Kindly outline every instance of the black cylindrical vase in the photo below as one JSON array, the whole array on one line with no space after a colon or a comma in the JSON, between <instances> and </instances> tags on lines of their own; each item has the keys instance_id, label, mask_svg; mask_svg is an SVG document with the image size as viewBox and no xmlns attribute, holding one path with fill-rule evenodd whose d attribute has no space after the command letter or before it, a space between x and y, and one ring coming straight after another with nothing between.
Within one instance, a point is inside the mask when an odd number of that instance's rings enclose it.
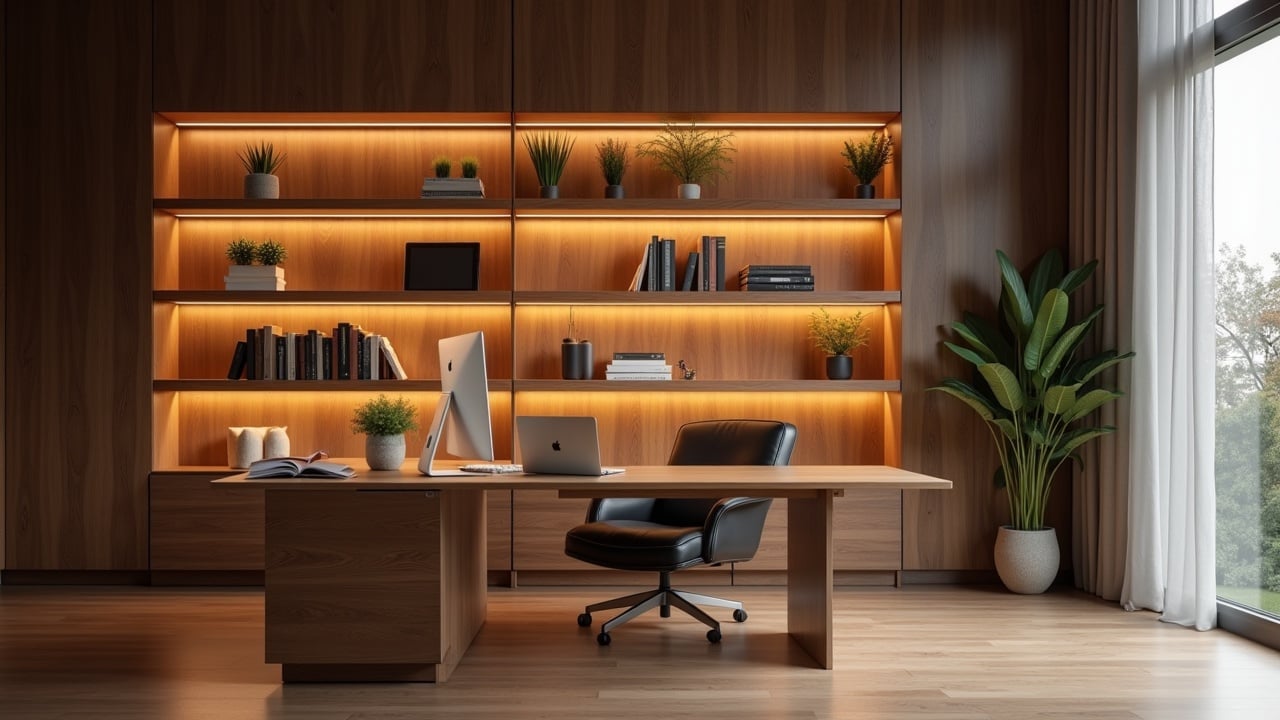
<instances>
[{"instance_id":1,"label":"black cylindrical vase","mask_svg":"<svg viewBox=\"0 0 1280 720\"><path fill-rule=\"evenodd\" d=\"M562 378L569 380L590 380L593 376L593 358L591 342L586 341L564 341L562 345Z\"/></svg>"},{"instance_id":2,"label":"black cylindrical vase","mask_svg":"<svg viewBox=\"0 0 1280 720\"><path fill-rule=\"evenodd\" d=\"M875 196L875 186L871 184L859 184L855 186L855 199L873 199Z\"/></svg>"},{"instance_id":3,"label":"black cylindrical vase","mask_svg":"<svg viewBox=\"0 0 1280 720\"><path fill-rule=\"evenodd\" d=\"M843 355L833 355L826 358L826 371L828 379L835 380L849 380L852 376L853 365L851 356Z\"/></svg>"}]
</instances>

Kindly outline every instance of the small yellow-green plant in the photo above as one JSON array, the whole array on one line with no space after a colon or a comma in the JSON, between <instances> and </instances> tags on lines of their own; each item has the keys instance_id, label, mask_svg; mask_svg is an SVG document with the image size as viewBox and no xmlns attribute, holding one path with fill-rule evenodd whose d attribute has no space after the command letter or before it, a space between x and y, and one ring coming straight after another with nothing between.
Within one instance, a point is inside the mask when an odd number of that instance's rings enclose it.
<instances>
[{"instance_id":1,"label":"small yellow-green plant","mask_svg":"<svg viewBox=\"0 0 1280 720\"><path fill-rule=\"evenodd\" d=\"M226 256L234 265L251 265L256 257L257 245L252 241L243 237L241 237L228 243L226 250Z\"/></svg>"},{"instance_id":2,"label":"small yellow-green plant","mask_svg":"<svg viewBox=\"0 0 1280 720\"><path fill-rule=\"evenodd\" d=\"M256 248L256 257L261 264L268 266L281 264L286 259L288 254L283 245L269 238Z\"/></svg>"},{"instance_id":3,"label":"small yellow-green plant","mask_svg":"<svg viewBox=\"0 0 1280 720\"><path fill-rule=\"evenodd\" d=\"M845 150L841 153L846 160L846 167L858 179L860 184L870 185L892 159L893 151L893 141L888 132L874 131L867 139L857 143L844 141Z\"/></svg>"},{"instance_id":4,"label":"small yellow-green plant","mask_svg":"<svg viewBox=\"0 0 1280 720\"><path fill-rule=\"evenodd\" d=\"M360 434L385 436L402 434L408 431L417 429L416 410L413 404L406 398L402 396L394 400L387 398L383 393L376 398L372 399L357 407L351 425L353 433Z\"/></svg>"},{"instance_id":5,"label":"small yellow-green plant","mask_svg":"<svg viewBox=\"0 0 1280 720\"><path fill-rule=\"evenodd\" d=\"M829 355L843 355L855 348L868 344L870 335L870 329L863 327L864 314L860 311L851 316L833 316L823 307L809 316L809 326L810 336L818 349Z\"/></svg>"},{"instance_id":6,"label":"small yellow-green plant","mask_svg":"<svg viewBox=\"0 0 1280 720\"><path fill-rule=\"evenodd\" d=\"M472 156L462 157L460 162L463 178L476 178L478 174L479 162L478 158Z\"/></svg>"},{"instance_id":7,"label":"small yellow-green plant","mask_svg":"<svg viewBox=\"0 0 1280 720\"><path fill-rule=\"evenodd\" d=\"M623 177L629 166L628 147L627 142L609 138L596 146L598 162L607 185L621 185Z\"/></svg>"},{"instance_id":8,"label":"small yellow-green plant","mask_svg":"<svg viewBox=\"0 0 1280 720\"><path fill-rule=\"evenodd\" d=\"M660 168L670 173L678 179L680 183L697 184L716 175L728 175L728 167L733 161L731 154L737 151L733 144L734 133L728 131L715 131L699 128L695 125L683 126L668 124L655 139L641 143L636 148L637 156L653 158Z\"/></svg>"},{"instance_id":9,"label":"small yellow-green plant","mask_svg":"<svg viewBox=\"0 0 1280 720\"><path fill-rule=\"evenodd\" d=\"M433 161L434 172L436 178L447 178L451 175L452 161L446 156L437 156Z\"/></svg>"}]
</instances>

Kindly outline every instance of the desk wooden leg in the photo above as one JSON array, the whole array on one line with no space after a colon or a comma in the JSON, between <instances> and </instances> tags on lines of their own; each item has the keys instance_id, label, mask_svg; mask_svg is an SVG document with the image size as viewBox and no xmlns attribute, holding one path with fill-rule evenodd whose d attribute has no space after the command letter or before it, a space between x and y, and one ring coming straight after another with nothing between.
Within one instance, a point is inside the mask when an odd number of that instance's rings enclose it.
<instances>
[{"instance_id":1,"label":"desk wooden leg","mask_svg":"<svg viewBox=\"0 0 1280 720\"><path fill-rule=\"evenodd\" d=\"M815 497L807 498L788 497L788 631L798 644L825 670L833 667L833 552L832 525L834 492L820 490Z\"/></svg>"}]
</instances>

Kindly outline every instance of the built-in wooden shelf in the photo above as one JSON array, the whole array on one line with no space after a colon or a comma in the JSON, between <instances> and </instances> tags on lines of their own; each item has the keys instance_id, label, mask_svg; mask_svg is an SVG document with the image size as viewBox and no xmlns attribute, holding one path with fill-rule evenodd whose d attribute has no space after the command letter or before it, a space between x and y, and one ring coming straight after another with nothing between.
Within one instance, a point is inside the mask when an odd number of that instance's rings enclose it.
<instances>
[{"instance_id":1,"label":"built-in wooden shelf","mask_svg":"<svg viewBox=\"0 0 1280 720\"><path fill-rule=\"evenodd\" d=\"M646 198L612 200L579 198L545 199L520 198L513 200L516 217L583 218L669 217L719 217L780 218L882 218L901 211L901 199L882 199L710 199L690 200Z\"/></svg>"},{"instance_id":2,"label":"built-in wooden shelf","mask_svg":"<svg viewBox=\"0 0 1280 720\"><path fill-rule=\"evenodd\" d=\"M748 305L879 305L901 302L901 291L831 291L817 292L773 291L747 292L739 291L705 292L553 291L515 291L514 300L517 305Z\"/></svg>"},{"instance_id":3,"label":"built-in wooden shelf","mask_svg":"<svg viewBox=\"0 0 1280 720\"><path fill-rule=\"evenodd\" d=\"M557 391L614 392L619 391L640 392L901 392L900 380L850 380L844 381L822 380L702 380L640 381L516 379L514 383L514 391Z\"/></svg>"},{"instance_id":4,"label":"built-in wooden shelf","mask_svg":"<svg viewBox=\"0 0 1280 720\"><path fill-rule=\"evenodd\" d=\"M512 200L508 198L421 199L417 198L330 198L267 199L173 198L158 198L153 201L153 209L179 217L365 217L462 217L501 218L510 216Z\"/></svg>"},{"instance_id":5,"label":"built-in wooden shelf","mask_svg":"<svg viewBox=\"0 0 1280 720\"><path fill-rule=\"evenodd\" d=\"M357 392L420 391L439 391L441 387L440 379L402 380L252 380L202 379L158 379L153 381L153 391L160 392L320 392L345 391ZM488 384L490 391L509 392L512 386L510 379L489 379Z\"/></svg>"},{"instance_id":6,"label":"built-in wooden shelf","mask_svg":"<svg viewBox=\"0 0 1280 720\"><path fill-rule=\"evenodd\" d=\"M253 304L292 305L510 305L513 293L506 291L242 291L210 290L160 290L153 292L153 302L200 305L248 305Z\"/></svg>"}]
</instances>

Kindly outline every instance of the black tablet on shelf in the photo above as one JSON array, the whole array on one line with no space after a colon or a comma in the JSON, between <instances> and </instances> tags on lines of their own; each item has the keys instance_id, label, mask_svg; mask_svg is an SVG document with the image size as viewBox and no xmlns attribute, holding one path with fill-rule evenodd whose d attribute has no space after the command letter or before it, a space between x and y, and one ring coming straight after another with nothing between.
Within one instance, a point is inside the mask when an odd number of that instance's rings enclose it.
<instances>
[{"instance_id":1,"label":"black tablet on shelf","mask_svg":"<svg viewBox=\"0 0 1280 720\"><path fill-rule=\"evenodd\" d=\"M408 291L445 290L478 290L479 243L471 242L406 242L405 257L404 289Z\"/></svg>"}]
</instances>

